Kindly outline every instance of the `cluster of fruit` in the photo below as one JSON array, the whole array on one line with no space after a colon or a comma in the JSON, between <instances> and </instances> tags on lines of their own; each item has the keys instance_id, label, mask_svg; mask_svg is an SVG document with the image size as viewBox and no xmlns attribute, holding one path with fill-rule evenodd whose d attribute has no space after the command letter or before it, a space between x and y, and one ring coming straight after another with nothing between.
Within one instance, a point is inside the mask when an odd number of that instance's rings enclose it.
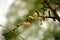
<instances>
[{"instance_id":1,"label":"cluster of fruit","mask_svg":"<svg viewBox=\"0 0 60 40\"><path fill-rule=\"evenodd\" d=\"M34 20L36 20L38 18L39 14L36 10L33 15L34 16L30 16L28 17ZM23 26L31 26L31 23L27 21L25 21L24 23L23 21Z\"/></svg>"}]
</instances>

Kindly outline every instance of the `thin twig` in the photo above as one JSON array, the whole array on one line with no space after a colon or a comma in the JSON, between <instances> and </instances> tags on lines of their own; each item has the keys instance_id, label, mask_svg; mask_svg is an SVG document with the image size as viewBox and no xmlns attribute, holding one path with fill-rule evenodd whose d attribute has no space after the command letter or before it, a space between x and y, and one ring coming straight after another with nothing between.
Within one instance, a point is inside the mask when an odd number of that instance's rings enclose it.
<instances>
[{"instance_id":1,"label":"thin twig","mask_svg":"<svg viewBox=\"0 0 60 40\"><path fill-rule=\"evenodd\" d=\"M14 32L16 31L11 30L8 28L0 24L0 26L5 28L9 30L10 30L11 33L11 31L17 34L19 33ZM24 38L23 37L19 35L19 38L22 38L24 40ZM14 28L14 30L15 30L15 29Z\"/></svg>"},{"instance_id":2,"label":"thin twig","mask_svg":"<svg viewBox=\"0 0 60 40\"><path fill-rule=\"evenodd\" d=\"M56 11L52 6L50 2L50 0L44 0L47 5L51 10L55 16L58 21L60 22L60 18L57 13Z\"/></svg>"},{"instance_id":3,"label":"thin twig","mask_svg":"<svg viewBox=\"0 0 60 40\"><path fill-rule=\"evenodd\" d=\"M52 18L56 19L56 17L48 16L40 16L38 17L47 18Z\"/></svg>"}]
</instances>

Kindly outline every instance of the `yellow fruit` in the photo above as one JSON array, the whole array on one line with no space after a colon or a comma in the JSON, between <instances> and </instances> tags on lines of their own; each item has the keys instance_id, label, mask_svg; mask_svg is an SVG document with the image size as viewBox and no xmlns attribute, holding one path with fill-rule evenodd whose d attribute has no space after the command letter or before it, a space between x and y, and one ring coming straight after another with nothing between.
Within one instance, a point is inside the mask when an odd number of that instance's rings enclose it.
<instances>
[{"instance_id":1,"label":"yellow fruit","mask_svg":"<svg viewBox=\"0 0 60 40\"><path fill-rule=\"evenodd\" d=\"M38 17L38 13L36 11L33 15L34 19L37 19Z\"/></svg>"},{"instance_id":2,"label":"yellow fruit","mask_svg":"<svg viewBox=\"0 0 60 40\"><path fill-rule=\"evenodd\" d=\"M34 16L38 16L38 13L36 12L32 15Z\"/></svg>"},{"instance_id":3,"label":"yellow fruit","mask_svg":"<svg viewBox=\"0 0 60 40\"><path fill-rule=\"evenodd\" d=\"M31 23L29 22L23 22L23 26L31 26Z\"/></svg>"},{"instance_id":4,"label":"yellow fruit","mask_svg":"<svg viewBox=\"0 0 60 40\"><path fill-rule=\"evenodd\" d=\"M34 16L29 16L29 18L36 20L37 19L39 15L37 11L35 11L33 15Z\"/></svg>"}]
</instances>

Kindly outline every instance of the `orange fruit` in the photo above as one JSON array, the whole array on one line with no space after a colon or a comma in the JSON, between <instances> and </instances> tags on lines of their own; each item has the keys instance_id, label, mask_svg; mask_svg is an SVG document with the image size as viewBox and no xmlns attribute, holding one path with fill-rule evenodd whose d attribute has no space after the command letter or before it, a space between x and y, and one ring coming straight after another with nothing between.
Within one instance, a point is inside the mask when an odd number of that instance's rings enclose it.
<instances>
[{"instance_id":1,"label":"orange fruit","mask_svg":"<svg viewBox=\"0 0 60 40\"><path fill-rule=\"evenodd\" d=\"M57 10L59 9L59 5L56 4L55 7L56 11Z\"/></svg>"},{"instance_id":2,"label":"orange fruit","mask_svg":"<svg viewBox=\"0 0 60 40\"><path fill-rule=\"evenodd\" d=\"M33 15L34 19L37 19L38 17L38 13L36 11Z\"/></svg>"},{"instance_id":3,"label":"orange fruit","mask_svg":"<svg viewBox=\"0 0 60 40\"><path fill-rule=\"evenodd\" d=\"M23 22L23 26L31 26L31 23L29 22Z\"/></svg>"}]
</instances>

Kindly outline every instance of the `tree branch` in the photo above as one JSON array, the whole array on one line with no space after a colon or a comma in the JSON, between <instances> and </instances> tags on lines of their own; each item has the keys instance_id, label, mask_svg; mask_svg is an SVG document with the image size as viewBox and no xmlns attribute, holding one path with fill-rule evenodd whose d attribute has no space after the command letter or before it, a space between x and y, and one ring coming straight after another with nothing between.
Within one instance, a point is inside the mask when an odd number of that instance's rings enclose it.
<instances>
[{"instance_id":1,"label":"tree branch","mask_svg":"<svg viewBox=\"0 0 60 40\"><path fill-rule=\"evenodd\" d=\"M51 10L55 16L58 21L60 22L60 18L57 13L56 11L52 6L49 0L44 0L45 4L46 3L49 8L50 10L51 8Z\"/></svg>"},{"instance_id":2,"label":"tree branch","mask_svg":"<svg viewBox=\"0 0 60 40\"><path fill-rule=\"evenodd\" d=\"M40 16L38 17L47 18L52 18L56 19L56 17L46 16Z\"/></svg>"}]
</instances>

